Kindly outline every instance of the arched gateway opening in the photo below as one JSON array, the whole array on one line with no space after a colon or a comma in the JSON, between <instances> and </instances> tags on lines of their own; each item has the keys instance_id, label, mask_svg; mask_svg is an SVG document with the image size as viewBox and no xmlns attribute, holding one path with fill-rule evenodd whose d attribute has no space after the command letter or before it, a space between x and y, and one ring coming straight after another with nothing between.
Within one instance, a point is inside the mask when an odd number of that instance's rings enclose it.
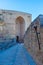
<instances>
[{"instance_id":1,"label":"arched gateway opening","mask_svg":"<svg viewBox=\"0 0 43 65\"><path fill-rule=\"evenodd\" d=\"M23 38L25 31L25 23L24 19L20 16L16 18L16 33L17 41L22 42L23 42Z\"/></svg>"}]
</instances>

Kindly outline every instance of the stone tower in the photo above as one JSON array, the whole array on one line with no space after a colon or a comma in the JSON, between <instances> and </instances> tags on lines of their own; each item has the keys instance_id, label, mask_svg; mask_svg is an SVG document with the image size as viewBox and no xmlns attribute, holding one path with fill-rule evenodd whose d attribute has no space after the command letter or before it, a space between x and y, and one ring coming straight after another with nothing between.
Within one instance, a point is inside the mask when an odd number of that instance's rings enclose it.
<instances>
[{"instance_id":1,"label":"stone tower","mask_svg":"<svg viewBox=\"0 0 43 65\"><path fill-rule=\"evenodd\" d=\"M3 31L3 34L6 33L6 37L9 36L9 37L14 38L16 39L17 36L19 37L19 40L23 40L23 37L24 37L25 31L26 31L31 22L31 17L32 17L31 14L28 13L24 13L24 12L12 11L12 10L0 10L0 30ZM4 29L3 29L4 28ZM4 31L3 30L4 30ZM8 34L8 35L7 35Z\"/></svg>"}]
</instances>

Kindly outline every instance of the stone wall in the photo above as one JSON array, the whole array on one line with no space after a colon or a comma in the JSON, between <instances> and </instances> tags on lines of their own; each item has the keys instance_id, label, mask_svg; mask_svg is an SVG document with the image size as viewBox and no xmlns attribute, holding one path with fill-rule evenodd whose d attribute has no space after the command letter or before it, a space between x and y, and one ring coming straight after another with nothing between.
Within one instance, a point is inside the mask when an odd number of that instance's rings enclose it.
<instances>
[{"instance_id":1,"label":"stone wall","mask_svg":"<svg viewBox=\"0 0 43 65\"><path fill-rule=\"evenodd\" d=\"M38 65L43 65L43 27L40 26L40 21L37 21L40 19L36 20L36 21L31 23L31 24L27 30L24 37L24 45L27 49L28 51L31 55L37 64ZM37 31L39 39L41 49L39 51L39 48L37 36L35 31L34 26L37 26Z\"/></svg>"},{"instance_id":2,"label":"stone wall","mask_svg":"<svg viewBox=\"0 0 43 65\"><path fill-rule=\"evenodd\" d=\"M16 32L16 19L20 16L24 19L25 25L25 31L26 31L31 22L31 14L22 12L15 11L9 10L0 10L0 16L4 21L6 25L6 27L4 27L8 30L8 34L12 37L15 37L15 39L17 35ZM19 31L19 30L18 29L18 31Z\"/></svg>"}]
</instances>

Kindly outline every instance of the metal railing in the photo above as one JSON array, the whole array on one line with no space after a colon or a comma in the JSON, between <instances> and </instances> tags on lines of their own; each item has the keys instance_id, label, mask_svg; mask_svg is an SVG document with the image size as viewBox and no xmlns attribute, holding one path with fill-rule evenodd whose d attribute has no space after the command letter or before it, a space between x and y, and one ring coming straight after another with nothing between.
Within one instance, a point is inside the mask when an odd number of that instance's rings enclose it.
<instances>
[{"instance_id":1,"label":"metal railing","mask_svg":"<svg viewBox=\"0 0 43 65\"><path fill-rule=\"evenodd\" d=\"M39 35L41 34L37 32L37 26L34 26L34 27L36 34L37 39L39 47L39 51L41 49L40 42Z\"/></svg>"}]
</instances>

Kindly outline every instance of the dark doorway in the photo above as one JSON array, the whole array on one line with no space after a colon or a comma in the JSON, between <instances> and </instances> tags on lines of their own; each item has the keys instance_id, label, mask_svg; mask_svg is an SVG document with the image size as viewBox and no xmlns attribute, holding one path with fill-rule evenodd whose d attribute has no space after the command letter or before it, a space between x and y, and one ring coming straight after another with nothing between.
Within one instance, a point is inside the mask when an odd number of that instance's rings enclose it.
<instances>
[{"instance_id":1,"label":"dark doorway","mask_svg":"<svg viewBox=\"0 0 43 65\"><path fill-rule=\"evenodd\" d=\"M19 42L19 36L16 36L16 42Z\"/></svg>"}]
</instances>

